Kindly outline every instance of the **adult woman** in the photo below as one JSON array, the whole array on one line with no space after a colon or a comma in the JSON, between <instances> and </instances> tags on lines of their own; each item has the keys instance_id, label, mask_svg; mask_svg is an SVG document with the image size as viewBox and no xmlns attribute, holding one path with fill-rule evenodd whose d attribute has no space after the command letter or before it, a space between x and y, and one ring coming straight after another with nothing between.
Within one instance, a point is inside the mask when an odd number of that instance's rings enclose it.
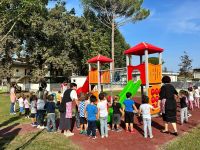
<instances>
[{"instance_id":1,"label":"adult woman","mask_svg":"<svg viewBox=\"0 0 200 150\"><path fill-rule=\"evenodd\" d=\"M164 76L162 79L162 83L165 84L161 87L160 96L161 102L163 106L162 116L163 118L165 129L160 132L165 133L169 133L168 128L168 123L171 123L173 127L174 131L172 134L176 136L178 135L177 131L176 120L176 108L177 110L176 99L178 94L176 90L173 85L170 84L171 80L169 76Z\"/></svg>"},{"instance_id":2,"label":"adult woman","mask_svg":"<svg viewBox=\"0 0 200 150\"><path fill-rule=\"evenodd\" d=\"M61 108L59 108L60 114L60 122L59 127L61 131L64 131L64 135L67 136L72 136L75 134L71 132L72 116L72 109L73 109L72 107L73 103L76 103L77 106L78 102L78 99L76 91L77 87L78 86L74 83L71 83L70 85L70 89L67 89L64 93L62 99L62 101L59 107Z\"/></svg>"},{"instance_id":3,"label":"adult woman","mask_svg":"<svg viewBox=\"0 0 200 150\"><path fill-rule=\"evenodd\" d=\"M13 84L10 90L10 99L11 103L10 108L10 114L16 114L15 111L15 107L14 109L15 106L16 96L14 84Z\"/></svg>"}]
</instances>

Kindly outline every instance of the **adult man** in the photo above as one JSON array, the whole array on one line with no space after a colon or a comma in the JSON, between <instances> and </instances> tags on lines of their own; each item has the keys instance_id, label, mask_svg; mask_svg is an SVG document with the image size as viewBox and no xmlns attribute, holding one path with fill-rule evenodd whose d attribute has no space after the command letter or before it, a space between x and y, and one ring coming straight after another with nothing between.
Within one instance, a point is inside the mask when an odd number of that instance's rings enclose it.
<instances>
[{"instance_id":1,"label":"adult man","mask_svg":"<svg viewBox=\"0 0 200 150\"><path fill-rule=\"evenodd\" d=\"M64 131L64 135L67 136L72 136L75 134L70 131L71 130L72 118L72 111L73 107L72 103L74 103L78 104L78 99L76 91L77 87L78 86L74 83L71 83L70 85L70 89L68 89L64 92L61 104L60 105L60 109L59 107L60 113L60 123L59 127L61 131Z\"/></svg>"}]
</instances>

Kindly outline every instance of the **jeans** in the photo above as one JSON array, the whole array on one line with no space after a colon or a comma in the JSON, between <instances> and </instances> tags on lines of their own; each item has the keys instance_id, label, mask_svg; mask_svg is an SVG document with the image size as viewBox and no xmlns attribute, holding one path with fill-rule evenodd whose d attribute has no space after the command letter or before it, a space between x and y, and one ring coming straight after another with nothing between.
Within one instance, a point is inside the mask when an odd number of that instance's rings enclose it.
<instances>
[{"instance_id":1,"label":"jeans","mask_svg":"<svg viewBox=\"0 0 200 150\"><path fill-rule=\"evenodd\" d=\"M183 124L184 120L187 121L188 121L188 108L186 106L185 108L181 108L181 115L180 113L181 119L181 124Z\"/></svg>"},{"instance_id":2,"label":"jeans","mask_svg":"<svg viewBox=\"0 0 200 150\"><path fill-rule=\"evenodd\" d=\"M14 107L15 103L11 103L10 108L10 113L14 113Z\"/></svg>"},{"instance_id":3,"label":"jeans","mask_svg":"<svg viewBox=\"0 0 200 150\"><path fill-rule=\"evenodd\" d=\"M107 121L107 117L100 117L100 124L101 136L108 136L108 132Z\"/></svg>"},{"instance_id":4,"label":"jeans","mask_svg":"<svg viewBox=\"0 0 200 150\"><path fill-rule=\"evenodd\" d=\"M47 116L47 131L51 131L50 123L52 123L53 129L53 131L56 131L55 116L55 113L48 113Z\"/></svg>"},{"instance_id":5,"label":"jeans","mask_svg":"<svg viewBox=\"0 0 200 150\"><path fill-rule=\"evenodd\" d=\"M90 136L92 132L92 136L96 136L96 121L89 121L88 119L88 126L87 135Z\"/></svg>"},{"instance_id":6,"label":"jeans","mask_svg":"<svg viewBox=\"0 0 200 150\"><path fill-rule=\"evenodd\" d=\"M151 120L151 118L143 118L144 130L144 137L146 138L148 134L147 133L147 127L149 131L149 136L152 137L153 136L152 133Z\"/></svg>"}]
</instances>

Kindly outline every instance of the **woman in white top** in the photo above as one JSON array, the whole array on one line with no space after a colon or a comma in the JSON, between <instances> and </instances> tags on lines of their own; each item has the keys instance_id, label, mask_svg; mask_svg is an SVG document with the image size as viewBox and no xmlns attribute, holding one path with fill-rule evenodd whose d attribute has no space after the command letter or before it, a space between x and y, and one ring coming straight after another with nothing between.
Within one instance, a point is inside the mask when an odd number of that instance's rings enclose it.
<instances>
[{"instance_id":1,"label":"woman in white top","mask_svg":"<svg viewBox=\"0 0 200 150\"><path fill-rule=\"evenodd\" d=\"M198 87L196 86L194 86L194 97L195 107L199 108L199 100L200 96Z\"/></svg>"},{"instance_id":2,"label":"woman in white top","mask_svg":"<svg viewBox=\"0 0 200 150\"><path fill-rule=\"evenodd\" d=\"M193 109L194 98L193 87L189 87L188 89L189 95L188 99L189 105L189 107L192 111L194 108Z\"/></svg>"}]
</instances>

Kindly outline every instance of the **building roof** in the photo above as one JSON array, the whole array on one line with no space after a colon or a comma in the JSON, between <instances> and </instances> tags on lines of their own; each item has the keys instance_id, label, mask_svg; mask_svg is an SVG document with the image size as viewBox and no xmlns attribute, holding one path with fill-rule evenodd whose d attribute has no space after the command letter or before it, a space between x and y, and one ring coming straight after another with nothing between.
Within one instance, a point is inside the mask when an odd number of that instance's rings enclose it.
<instances>
[{"instance_id":1,"label":"building roof","mask_svg":"<svg viewBox=\"0 0 200 150\"><path fill-rule=\"evenodd\" d=\"M105 56L99 54L98 56L92 58L87 61L89 63L97 63L99 61L101 63L109 63L113 62L113 60Z\"/></svg>"},{"instance_id":2,"label":"building roof","mask_svg":"<svg viewBox=\"0 0 200 150\"><path fill-rule=\"evenodd\" d=\"M162 53L163 51L163 49L155 46L151 44L145 42L141 42L143 43L140 43L137 45L125 51L124 54L129 55L137 55L141 56L145 54L145 50L148 50L148 54L158 53Z\"/></svg>"}]
</instances>

